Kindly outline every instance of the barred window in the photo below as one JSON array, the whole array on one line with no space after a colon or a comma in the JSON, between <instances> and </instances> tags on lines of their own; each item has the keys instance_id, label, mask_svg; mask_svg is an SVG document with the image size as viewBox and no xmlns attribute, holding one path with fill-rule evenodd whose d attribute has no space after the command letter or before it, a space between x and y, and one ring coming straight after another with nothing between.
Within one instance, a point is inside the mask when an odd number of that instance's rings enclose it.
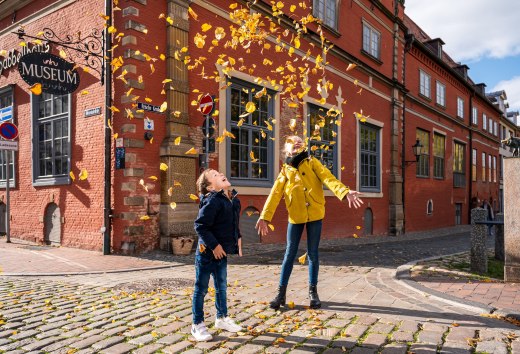
<instances>
[{"instance_id":1,"label":"barred window","mask_svg":"<svg viewBox=\"0 0 520 354\"><path fill-rule=\"evenodd\" d=\"M334 117L326 115L327 111L320 107L309 103L308 109L309 127L309 149L311 154L316 158L334 174L337 176L338 172L337 153L336 139L338 128Z\"/></svg>"},{"instance_id":2,"label":"barred window","mask_svg":"<svg viewBox=\"0 0 520 354\"><path fill-rule=\"evenodd\" d=\"M417 128L416 133L416 139L419 140L423 147L418 161L416 165L416 175L419 177L429 177L429 148L430 144L429 139L430 139L429 132Z\"/></svg>"}]
</instances>

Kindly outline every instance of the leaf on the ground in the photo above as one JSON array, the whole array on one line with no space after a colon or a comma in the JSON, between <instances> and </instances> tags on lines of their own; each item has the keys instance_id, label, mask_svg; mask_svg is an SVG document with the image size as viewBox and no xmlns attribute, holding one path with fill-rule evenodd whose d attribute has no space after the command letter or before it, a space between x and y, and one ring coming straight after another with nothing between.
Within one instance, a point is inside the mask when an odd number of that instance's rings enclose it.
<instances>
[{"instance_id":1,"label":"leaf on the ground","mask_svg":"<svg viewBox=\"0 0 520 354\"><path fill-rule=\"evenodd\" d=\"M304 264L305 264L307 256L307 252L306 251L303 255L298 258L299 263L303 265Z\"/></svg>"}]
</instances>

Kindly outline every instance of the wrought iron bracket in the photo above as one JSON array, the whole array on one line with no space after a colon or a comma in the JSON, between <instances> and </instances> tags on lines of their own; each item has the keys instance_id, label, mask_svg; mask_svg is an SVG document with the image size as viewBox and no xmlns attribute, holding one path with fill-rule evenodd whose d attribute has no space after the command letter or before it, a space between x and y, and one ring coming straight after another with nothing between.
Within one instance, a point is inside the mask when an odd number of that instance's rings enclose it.
<instances>
[{"instance_id":1,"label":"wrought iron bracket","mask_svg":"<svg viewBox=\"0 0 520 354\"><path fill-rule=\"evenodd\" d=\"M69 60L76 64L82 65L96 71L100 76L101 85L104 85L105 77L105 65L107 65L104 54L105 50L105 41L104 30L93 29L89 35L83 36L81 32L78 32L74 35L67 35L64 37L59 37L52 29L48 28L43 29L40 36L34 36L26 34L24 29L20 28L18 31L14 32L22 41L27 38L44 41L62 48Z\"/></svg>"}]
</instances>

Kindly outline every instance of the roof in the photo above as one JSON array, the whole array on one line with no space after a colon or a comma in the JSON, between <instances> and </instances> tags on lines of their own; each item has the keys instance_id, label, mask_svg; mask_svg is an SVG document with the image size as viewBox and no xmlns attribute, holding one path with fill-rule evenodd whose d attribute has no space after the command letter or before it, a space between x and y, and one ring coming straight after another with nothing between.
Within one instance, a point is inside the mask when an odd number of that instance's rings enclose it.
<instances>
[{"instance_id":1,"label":"roof","mask_svg":"<svg viewBox=\"0 0 520 354\"><path fill-rule=\"evenodd\" d=\"M486 93L486 97L488 97L488 99L496 99L501 96L503 96L502 99L505 100L507 99L507 96L505 91L503 90L498 91L490 92Z\"/></svg>"}]
</instances>

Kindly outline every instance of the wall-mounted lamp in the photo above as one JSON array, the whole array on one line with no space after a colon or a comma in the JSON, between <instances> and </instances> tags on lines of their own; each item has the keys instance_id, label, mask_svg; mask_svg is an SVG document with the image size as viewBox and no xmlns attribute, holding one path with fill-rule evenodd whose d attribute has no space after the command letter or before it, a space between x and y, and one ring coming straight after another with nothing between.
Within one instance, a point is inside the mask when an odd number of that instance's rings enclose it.
<instances>
[{"instance_id":1,"label":"wall-mounted lamp","mask_svg":"<svg viewBox=\"0 0 520 354\"><path fill-rule=\"evenodd\" d=\"M413 152L415 156L416 159L411 161L405 161L405 163L416 163L418 162L421 155L423 146L420 141L421 140L417 139L415 144L412 146Z\"/></svg>"}]
</instances>

